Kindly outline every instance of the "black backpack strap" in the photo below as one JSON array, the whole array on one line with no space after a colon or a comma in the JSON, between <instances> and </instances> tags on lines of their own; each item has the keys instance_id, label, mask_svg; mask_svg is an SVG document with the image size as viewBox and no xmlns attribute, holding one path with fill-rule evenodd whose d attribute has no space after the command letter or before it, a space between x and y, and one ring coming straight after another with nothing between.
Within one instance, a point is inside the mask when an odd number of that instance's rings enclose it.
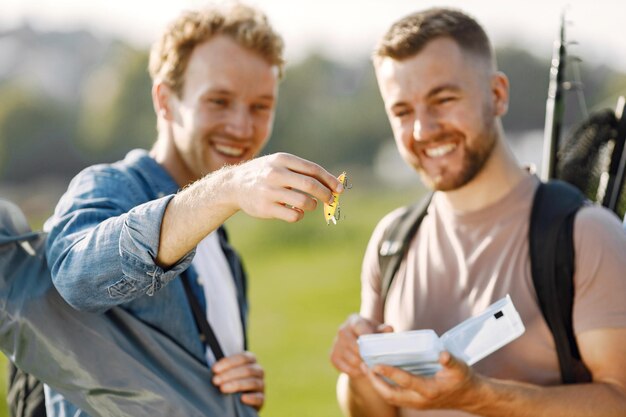
<instances>
[{"instance_id":1,"label":"black backpack strap","mask_svg":"<svg viewBox=\"0 0 626 417\"><path fill-rule=\"evenodd\" d=\"M592 377L582 361L573 330L574 268L574 250L573 233L575 216L579 208L585 204L585 197L578 189L562 181L554 180L547 183L541 183L535 194L531 214L529 232L529 246L532 278L542 313L554 337L563 383L572 383L589 382Z\"/></svg>"},{"instance_id":2,"label":"black backpack strap","mask_svg":"<svg viewBox=\"0 0 626 417\"><path fill-rule=\"evenodd\" d=\"M223 358L225 356L217 338L211 326L208 322L205 312L200 305L200 303L195 296L186 277L180 276L181 280L197 326L199 330L202 342L210 348L215 358L216 362Z\"/></svg>"},{"instance_id":3,"label":"black backpack strap","mask_svg":"<svg viewBox=\"0 0 626 417\"><path fill-rule=\"evenodd\" d=\"M427 212L433 193L431 192L419 202L413 205L406 207L405 211L391 223L387 227L384 232L378 248L380 270L381 274L381 298L384 306L390 287L402 260L407 250L409 242L415 234Z\"/></svg>"},{"instance_id":4,"label":"black backpack strap","mask_svg":"<svg viewBox=\"0 0 626 417\"><path fill-rule=\"evenodd\" d=\"M43 383L31 375L21 370L11 363L9 363L9 377L7 391L7 404L10 417L46 417L45 401Z\"/></svg>"}]
</instances>

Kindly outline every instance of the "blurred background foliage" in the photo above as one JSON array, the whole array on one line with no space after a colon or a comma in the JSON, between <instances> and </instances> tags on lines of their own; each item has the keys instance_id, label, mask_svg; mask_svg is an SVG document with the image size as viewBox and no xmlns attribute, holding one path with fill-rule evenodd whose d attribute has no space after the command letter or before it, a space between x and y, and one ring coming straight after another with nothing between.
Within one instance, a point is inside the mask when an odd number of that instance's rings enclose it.
<instances>
[{"instance_id":1,"label":"blurred background foliage","mask_svg":"<svg viewBox=\"0 0 626 417\"><path fill-rule=\"evenodd\" d=\"M333 59L313 50L305 58L289 64L280 89L274 132L265 152L286 151L317 162L334 172L348 171L353 188L342 199L343 221L334 227L324 225L321 213L313 213L295 226L273 221L257 221L238 214L228 222L232 240L242 253L251 277L251 346L267 370L268 400L264 415L339 416L334 397L335 373L327 358L336 329L349 313L358 310L360 261L369 236L379 217L393 208L417 199L422 192L417 177L404 167L394 149L390 131L368 57L347 61ZM0 33L0 196L13 200L24 209L36 229L49 216L70 179L82 168L93 163L114 161L134 147L149 148L156 135L155 120L150 97L151 84L146 68L149 54L121 41L96 36L88 32L41 32L26 25ZM511 104L503 125L521 162L539 162L548 82L550 56L537 56L515 44L498 46L499 67L511 78ZM618 95L626 95L626 75L611 68L607 63L583 63L580 68L588 109L614 108ZM566 94L566 128L582 120L575 94ZM0 417L5 416L4 396L0 394Z\"/></svg>"},{"instance_id":2,"label":"blurred background foliage","mask_svg":"<svg viewBox=\"0 0 626 417\"><path fill-rule=\"evenodd\" d=\"M148 53L118 40L98 37L88 32L40 32L26 25L0 33L0 148L0 179L3 185L21 185L46 178L63 184L81 168L90 164L118 159L133 147L150 147L156 132L150 94L150 80L146 70ZM369 57L343 62L312 51L303 59L289 64L280 88L274 133L265 152L288 151L313 160L331 169L341 170L346 166L371 168L382 149L390 143L390 129L383 110ZM528 132L537 132L543 129L550 56L538 57L516 45L504 45L497 48L499 66L509 76L511 83L511 105L503 124L513 143ZM612 69L604 63L600 65L582 62L581 71L588 108L613 107L619 94L626 90L626 75ZM579 121L581 117L575 94L566 94L566 126Z\"/></svg>"}]
</instances>

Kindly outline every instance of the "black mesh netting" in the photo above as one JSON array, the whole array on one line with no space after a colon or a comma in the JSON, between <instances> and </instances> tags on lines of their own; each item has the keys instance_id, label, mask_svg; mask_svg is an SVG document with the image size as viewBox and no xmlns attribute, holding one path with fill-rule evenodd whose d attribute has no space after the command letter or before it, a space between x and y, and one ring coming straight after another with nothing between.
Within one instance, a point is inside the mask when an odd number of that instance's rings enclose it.
<instances>
[{"instance_id":1,"label":"black mesh netting","mask_svg":"<svg viewBox=\"0 0 626 417\"><path fill-rule=\"evenodd\" d=\"M608 172L618 132L618 121L613 110L606 109L593 114L568 134L559 150L557 156L556 177L575 185L585 193L591 201L601 202L603 195L603 191L610 192L610 190L604 190L602 177L603 173ZM622 186L616 210L617 214L623 219L626 208L626 187Z\"/></svg>"}]
</instances>

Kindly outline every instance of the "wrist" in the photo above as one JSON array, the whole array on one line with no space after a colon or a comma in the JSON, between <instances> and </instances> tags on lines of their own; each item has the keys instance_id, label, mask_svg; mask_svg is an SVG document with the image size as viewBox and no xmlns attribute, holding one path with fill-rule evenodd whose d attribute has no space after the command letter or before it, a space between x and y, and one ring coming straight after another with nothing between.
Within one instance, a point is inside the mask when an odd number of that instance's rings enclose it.
<instances>
[{"instance_id":1,"label":"wrist","mask_svg":"<svg viewBox=\"0 0 626 417\"><path fill-rule=\"evenodd\" d=\"M502 415L502 404L511 404L515 399L510 386L505 382L496 380L480 375L475 375L476 380L474 387L470 396L468 396L463 410L472 413L485 416Z\"/></svg>"},{"instance_id":2,"label":"wrist","mask_svg":"<svg viewBox=\"0 0 626 417\"><path fill-rule=\"evenodd\" d=\"M202 206L203 210L207 216L214 216L218 214L223 218L221 223L234 214L240 209L237 202L236 193L238 189L237 185L234 180L233 166L226 166L205 176L191 186L198 188L197 192L200 196L200 201L205 202Z\"/></svg>"},{"instance_id":3,"label":"wrist","mask_svg":"<svg viewBox=\"0 0 626 417\"><path fill-rule=\"evenodd\" d=\"M467 412L480 415L489 404L495 401L495 395L490 378L481 375L474 372L467 384L467 387L464 391L464 395L460 396L461 403L459 408Z\"/></svg>"}]
</instances>

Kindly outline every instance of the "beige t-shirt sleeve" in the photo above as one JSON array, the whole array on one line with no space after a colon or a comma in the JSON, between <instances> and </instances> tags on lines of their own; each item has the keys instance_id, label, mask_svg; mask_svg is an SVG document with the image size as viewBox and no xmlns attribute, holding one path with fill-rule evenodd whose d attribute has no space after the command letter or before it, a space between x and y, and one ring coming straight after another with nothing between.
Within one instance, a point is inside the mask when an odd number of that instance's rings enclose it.
<instances>
[{"instance_id":1,"label":"beige t-shirt sleeve","mask_svg":"<svg viewBox=\"0 0 626 417\"><path fill-rule=\"evenodd\" d=\"M611 212L601 207L591 206L580 210L576 218L574 229L575 253L575 295L573 319L575 333L580 333L590 329L605 328L626 327L626 232L617 217Z\"/></svg>"}]
</instances>

